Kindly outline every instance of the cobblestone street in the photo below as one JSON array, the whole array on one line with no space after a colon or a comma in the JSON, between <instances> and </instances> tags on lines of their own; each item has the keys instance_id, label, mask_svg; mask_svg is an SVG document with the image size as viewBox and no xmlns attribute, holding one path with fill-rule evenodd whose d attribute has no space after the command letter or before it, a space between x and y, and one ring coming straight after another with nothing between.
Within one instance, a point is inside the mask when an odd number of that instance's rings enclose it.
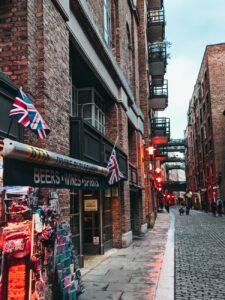
<instances>
[{"instance_id":1,"label":"cobblestone street","mask_svg":"<svg viewBox=\"0 0 225 300\"><path fill-rule=\"evenodd\" d=\"M202 300L225 299L225 286L224 282L225 260L225 217L214 217L210 214L193 211L192 210L190 216L178 216L177 210L176 212L175 257L175 299L179 300L183 299L188 300Z\"/></svg>"},{"instance_id":2,"label":"cobblestone street","mask_svg":"<svg viewBox=\"0 0 225 300\"><path fill-rule=\"evenodd\" d=\"M140 238L136 238L133 244L129 248L116 250L104 258L103 262L85 272L83 278L85 282L86 290L84 294L78 298L84 300L94 299L103 300L111 299L116 300L168 300L172 299L181 300L202 300L225 299L224 273L225 267L225 217L213 217L212 215L192 210L190 216L179 216L177 209L172 209L170 216L165 213L159 214L154 229L149 231L146 235ZM174 218L175 220L175 290L173 290L173 247L167 245L170 239L170 232L173 237L174 232L173 228ZM173 244L173 239L169 242Z\"/></svg>"},{"instance_id":3,"label":"cobblestone street","mask_svg":"<svg viewBox=\"0 0 225 300\"><path fill-rule=\"evenodd\" d=\"M160 282L160 272L162 267L164 254L167 240L167 235L170 224L170 218L168 214L164 213L158 216L154 229L150 230L144 237L136 239L132 245L128 248L118 250L107 258L95 268L86 273L83 277L85 282L86 290L84 294L78 298L81 300L92 300L90 299L105 300L109 299L118 300L147 300L154 299L157 293L157 287ZM167 292L168 298L164 298L157 297L161 300L166 299L173 299Z\"/></svg>"}]
</instances>

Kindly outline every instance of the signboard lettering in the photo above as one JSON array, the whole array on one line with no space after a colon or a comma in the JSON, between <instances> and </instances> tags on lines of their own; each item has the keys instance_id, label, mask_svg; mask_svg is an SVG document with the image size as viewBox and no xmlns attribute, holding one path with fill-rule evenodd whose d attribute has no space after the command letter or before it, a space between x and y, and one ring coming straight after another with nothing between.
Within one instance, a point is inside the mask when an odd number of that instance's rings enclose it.
<instances>
[{"instance_id":1,"label":"signboard lettering","mask_svg":"<svg viewBox=\"0 0 225 300\"><path fill-rule=\"evenodd\" d=\"M76 172L72 170L67 170L62 168L58 168L35 164L33 163L12 159L8 159L4 158L4 171L3 175L4 185L17 185L26 186L45 187L62 188L85 189L104 189L108 187L107 178L103 176L86 174L82 172Z\"/></svg>"},{"instance_id":2,"label":"signboard lettering","mask_svg":"<svg viewBox=\"0 0 225 300\"><path fill-rule=\"evenodd\" d=\"M84 211L87 212L97 211L98 209L98 203L97 199L85 199L84 202Z\"/></svg>"}]
</instances>

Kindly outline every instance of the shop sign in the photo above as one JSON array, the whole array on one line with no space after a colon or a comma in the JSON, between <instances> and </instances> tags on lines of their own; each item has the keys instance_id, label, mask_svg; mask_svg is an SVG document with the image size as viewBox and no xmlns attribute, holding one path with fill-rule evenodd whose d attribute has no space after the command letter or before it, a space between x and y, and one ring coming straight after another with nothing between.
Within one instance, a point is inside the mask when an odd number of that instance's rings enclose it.
<instances>
[{"instance_id":1,"label":"shop sign","mask_svg":"<svg viewBox=\"0 0 225 300\"><path fill-rule=\"evenodd\" d=\"M72 170L47 166L13 159L4 158L4 166L3 179L4 185L12 185L40 187L61 188L86 189L104 189L108 187L107 177L102 176L93 175L88 174L88 175L81 172L76 172Z\"/></svg>"},{"instance_id":2,"label":"shop sign","mask_svg":"<svg viewBox=\"0 0 225 300\"><path fill-rule=\"evenodd\" d=\"M99 236L93 236L93 245L99 245L100 239L99 241Z\"/></svg>"},{"instance_id":3,"label":"shop sign","mask_svg":"<svg viewBox=\"0 0 225 300\"><path fill-rule=\"evenodd\" d=\"M31 163L35 163L41 165L57 168L62 168L77 172L81 172L103 176L107 176L108 172L107 168L106 168L73 158L53 152L49 151L29 145L24 144L8 139L4 139L4 145L2 153L3 157L13 159L25 161Z\"/></svg>"},{"instance_id":4,"label":"shop sign","mask_svg":"<svg viewBox=\"0 0 225 300\"><path fill-rule=\"evenodd\" d=\"M98 211L98 200L96 199L85 199L84 202L84 210L85 212Z\"/></svg>"}]
</instances>

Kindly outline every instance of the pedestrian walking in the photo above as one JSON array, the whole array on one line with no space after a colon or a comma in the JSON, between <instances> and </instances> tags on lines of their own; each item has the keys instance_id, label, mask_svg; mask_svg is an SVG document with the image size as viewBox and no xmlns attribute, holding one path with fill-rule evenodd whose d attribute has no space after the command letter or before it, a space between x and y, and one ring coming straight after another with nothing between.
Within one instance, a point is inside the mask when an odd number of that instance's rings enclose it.
<instances>
[{"instance_id":1,"label":"pedestrian walking","mask_svg":"<svg viewBox=\"0 0 225 300\"><path fill-rule=\"evenodd\" d=\"M216 202L214 199L211 204L211 210L213 214L213 216L215 216L216 218L217 206Z\"/></svg>"},{"instance_id":2,"label":"pedestrian walking","mask_svg":"<svg viewBox=\"0 0 225 300\"><path fill-rule=\"evenodd\" d=\"M189 190L185 195L185 197L187 204L189 208L192 208L193 203L192 200L192 192Z\"/></svg>"},{"instance_id":3,"label":"pedestrian walking","mask_svg":"<svg viewBox=\"0 0 225 300\"><path fill-rule=\"evenodd\" d=\"M185 207L182 203L181 206L179 210L180 216L184 214L185 210L184 209Z\"/></svg>"},{"instance_id":4,"label":"pedestrian walking","mask_svg":"<svg viewBox=\"0 0 225 300\"><path fill-rule=\"evenodd\" d=\"M190 211L190 208L187 204L186 209L186 215L189 215Z\"/></svg>"},{"instance_id":5,"label":"pedestrian walking","mask_svg":"<svg viewBox=\"0 0 225 300\"><path fill-rule=\"evenodd\" d=\"M170 209L170 205L167 203L166 202L165 207L166 210L169 214Z\"/></svg>"},{"instance_id":6,"label":"pedestrian walking","mask_svg":"<svg viewBox=\"0 0 225 300\"><path fill-rule=\"evenodd\" d=\"M204 211L206 210L206 205L204 200L202 200L201 204L203 212Z\"/></svg>"},{"instance_id":7,"label":"pedestrian walking","mask_svg":"<svg viewBox=\"0 0 225 300\"><path fill-rule=\"evenodd\" d=\"M222 201L219 197L216 202L217 206L218 215L221 216L222 216L223 201L222 203Z\"/></svg>"}]
</instances>

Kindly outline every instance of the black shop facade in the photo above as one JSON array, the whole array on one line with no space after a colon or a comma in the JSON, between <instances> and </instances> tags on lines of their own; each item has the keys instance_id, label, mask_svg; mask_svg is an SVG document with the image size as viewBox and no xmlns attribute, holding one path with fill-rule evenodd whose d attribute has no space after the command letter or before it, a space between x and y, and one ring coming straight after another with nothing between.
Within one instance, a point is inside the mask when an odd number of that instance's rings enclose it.
<instances>
[{"instance_id":1,"label":"black shop facade","mask_svg":"<svg viewBox=\"0 0 225 300\"><path fill-rule=\"evenodd\" d=\"M4 186L28 186L40 189L51 189L52 193L56 192L61 189L68 189L70 192L70 220L72 237L75 251L80 260L80 264L82 265L83 254L102 254L113 246L112 235L112 214L111 201L112 197L118 197L120 190L118 186L112 187L108 186L108 170L104 167L99 166L91 163L79 160L25 144L9 139L3 139L4 145L2 153L3 159L3 182ZM109 147L109 156L111 150Z\"/></svg>"},{"instance_id":2,"label":"black shop facade","mask_svg":"<svg viewBox=\"0 0 225 300\"><path fill-rule=\"evenodd\" d=\"M51 188L53 192L62 189L68 189L70 193L70 219L74 245L82 266L83 254L102 254L107 250L113 247L113 232L112 199L114 196L120 198L123 188L123 182L112 187L108 186L108 174L106 168L114 144L82 118L75 117L71 117L70 122L70 157L64 157L56 153L52 154L54 158L50 165L49 152L45 150L23 145L23 128L14 121L9 134L8 131L10 121L8 115L12 105L13 99L17 96L18 88L4 73L0 72L0 100L1 108L0 139L2 147L3 145L3 138L10 138L12 143L17 142L21 143L20 147L30 147L29 153L22 157L18 156L18 152L14 155L13 159L5 156L4 160L4 185L19 185L23 186L27 185L39 188ZM126 178L128 177L127 156L118 148L116 148L120 169ZM1 157L1 166L3 163L3 158ZM3 183L0 178L0 185L3 185Z\"/></svg>"}]
</instances>

